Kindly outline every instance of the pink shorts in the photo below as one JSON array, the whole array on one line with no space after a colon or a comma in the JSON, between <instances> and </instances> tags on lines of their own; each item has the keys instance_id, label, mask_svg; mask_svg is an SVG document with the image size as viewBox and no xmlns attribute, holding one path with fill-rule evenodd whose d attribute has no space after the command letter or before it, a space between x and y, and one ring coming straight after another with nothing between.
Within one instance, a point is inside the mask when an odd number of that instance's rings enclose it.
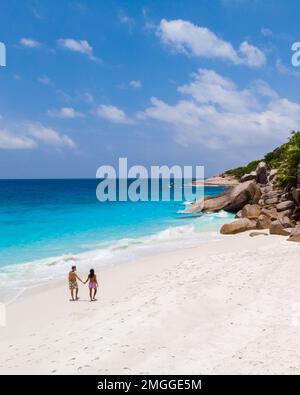
<instances>
[{"instance_id":1,"label":"pink shorts","mask_svg":"<svg viewBox=\"0 0 300 395\"><path fill-rule=\"evenodd\" d=\"M96 289L97 287L97 283L94 281L90 281L88 287L89 285L89 289Z\"/></svg>"}]
</instances>

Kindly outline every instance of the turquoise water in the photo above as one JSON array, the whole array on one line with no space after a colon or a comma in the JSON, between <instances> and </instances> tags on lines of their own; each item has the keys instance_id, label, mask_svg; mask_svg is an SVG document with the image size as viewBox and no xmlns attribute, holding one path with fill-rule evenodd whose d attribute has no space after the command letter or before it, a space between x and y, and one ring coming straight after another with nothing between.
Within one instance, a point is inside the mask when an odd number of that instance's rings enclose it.
<instances>
[{"instance_id":1,"label":"turquoise water","mask_svg":"<svg viewBox=\"0 0 300 395\"><path fill-rule=\"evenodd\" d=\"M188 220L181 212L185 207L184 202L112 202L100 203L96 197L96 190L99 180L0 180L0 280L6 281L21 268L26 268L27 277L22 276L23 286L29 278L32 283L37 277L50 278L55 274L61 275L68 269L70 260L85 261L87 265L94 260L98 265L130 258L139 252L155 252L168 248L180 247L193 242L204 241L208 232L216 231L224 221L228 221L228 213L211 214ZM223 187L205 187L205 194L216 195L223 191Z\"/></svg>"}]
</instances>

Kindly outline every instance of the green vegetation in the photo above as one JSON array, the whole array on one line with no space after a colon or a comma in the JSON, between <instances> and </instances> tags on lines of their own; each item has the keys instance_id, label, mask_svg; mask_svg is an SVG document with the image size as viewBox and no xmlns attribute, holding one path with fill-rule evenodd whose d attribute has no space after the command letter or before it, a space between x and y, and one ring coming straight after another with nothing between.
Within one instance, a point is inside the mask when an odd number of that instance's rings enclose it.
<instances>
[{"instance_id":1,"label":"green vegetation","mask_svg":"<svg viewBox=\"0 0 300 395\"><path fill-rule=\"evenodd\" d=\"M244 167L240 167L226 171L227 174L233 175L238 178L240 178L245 174L247 174L255 170L257 166L261 160L256 160L249 163L245 166Z\"/></svg>"},{"instance_id":2,"label":"green vegetation","mask_svg":"<svg viewBox=\"0 0 300 395\"><path fill-rule=\"evenodd\" d=\"M269 169L278 169L276 181L277 186L283 189L289 189L293 186L297 186L298 180L300 183L300 131L296 132L293 132L287 143L284 144L272 151L266 154L263 159L253 161L243 167L240 167L226 171L227 174L233 175L238 178L255 170L258 164L261 160L265 161Z\"/></svg>"},{"instance_id":3,"label":"green vegetation","mask_svg":"<svg viewBox=\"0 0 300 395\"><path fill-rule=\"evenodd\" d=\"M293 132L287 143L283 145L283 151L281 155L281 162L278 168L277 182L278 186L288 189L292 187L297 185L298 177L300 177L300 132Z\"/></svg>"}]
</instances>

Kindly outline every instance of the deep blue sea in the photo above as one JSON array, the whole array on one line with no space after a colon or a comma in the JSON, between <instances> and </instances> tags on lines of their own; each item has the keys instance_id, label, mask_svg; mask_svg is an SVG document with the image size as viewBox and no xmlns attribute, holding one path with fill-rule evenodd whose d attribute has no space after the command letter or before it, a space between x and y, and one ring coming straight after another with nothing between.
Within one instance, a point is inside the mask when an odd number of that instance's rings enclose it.
<instances>
[{"instance_id":1,"label":"deep blue sea","mask_svg":"<svg viewBox=\"0 0 300 395\"><path fill-rule=\"evenodd\" d=\"M23 289L36 283L40 280L46 280L64 275L68 270L71 263L76 262L80 269L119 262L133 258L139 254L148 254L205 242L208 238L217 237L217 229L228 220L229 213L208 214L195 218L187 218L181 212L189 202L180 201L136 202L110 202L100 203L96 197L96 190L99 180L94 179L66 180L0 180L0 285L9 284L16 289ZM224 187L205 187L205 195L218 195Z\"/></svg>"}]
</instances>

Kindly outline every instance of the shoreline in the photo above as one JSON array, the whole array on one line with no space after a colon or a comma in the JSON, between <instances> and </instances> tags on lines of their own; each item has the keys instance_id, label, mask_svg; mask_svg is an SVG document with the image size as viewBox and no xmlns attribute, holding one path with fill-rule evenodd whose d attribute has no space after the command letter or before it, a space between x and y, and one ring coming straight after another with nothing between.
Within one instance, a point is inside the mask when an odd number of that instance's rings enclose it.
<instances>
[{"instance_id":1,"label":"shoreline","mask_svg":"<svg viewBox=\"0 0 300 395\"><path fill-rule=\"evenodd\" d=\"M7 374L122 374L172 374L273 373L300 373L300 364L298 338L297 313L295 309L300 301L298 251L298 245L288 242L279 236L258 237L250 238L248 232L233 236L222 236L220 241L136 259L130 262L100 269L99 273L101 289L98 302L88 303L88 290L80 287L80 302L69 302L69 293L66 281L53 282L49 286L29 291L19 300L7 307L7 326L0 329L0 374Z\"/></svg>"},{"instance_id":2,"label":"shoreline","mask_svg":"<svg viewBox=\"0 0 300 395\"><path fill-rule=\"evenodd\" d=\"M218 230L222 224L231 218L230 214L226 213L214 213L214 214L196 217L196 216L178 218L177 225L173 224L154 233L150 233L145 236L140 236L136 238L118 239L97 248L78 253L67 253L60 256L54 256L36 260L15 264L5 266L1 268L0 274L3 285L0 291L0 303L9 303L17 298L16 294L22 295L32 288L38 287L50 281L56 281L63 277L70 266L73 263L86 272L93 266L97 266L100 260L102 268L125 264L132 260L140 259L149 256L170 251L183 249L210 241L218 240L220 237ZM179 222L182 218L186 221L183 223ZM197 226L205 227L199 230Z\"/></svg>"},{"instance_id":3,"label":"shoreline","mask_svg":"<svg viewBox=\"0 0 300 395\"><path fill-rule=\"evenodd\" d=\"M221 186L226 187L230 187L238 185L240 182L236 177L229 175L225 174L218 175L202 180L197 180L193 182L193 185L197 186L201 185L213 187L219 187Z\"/></svg>"}]
</instances>

